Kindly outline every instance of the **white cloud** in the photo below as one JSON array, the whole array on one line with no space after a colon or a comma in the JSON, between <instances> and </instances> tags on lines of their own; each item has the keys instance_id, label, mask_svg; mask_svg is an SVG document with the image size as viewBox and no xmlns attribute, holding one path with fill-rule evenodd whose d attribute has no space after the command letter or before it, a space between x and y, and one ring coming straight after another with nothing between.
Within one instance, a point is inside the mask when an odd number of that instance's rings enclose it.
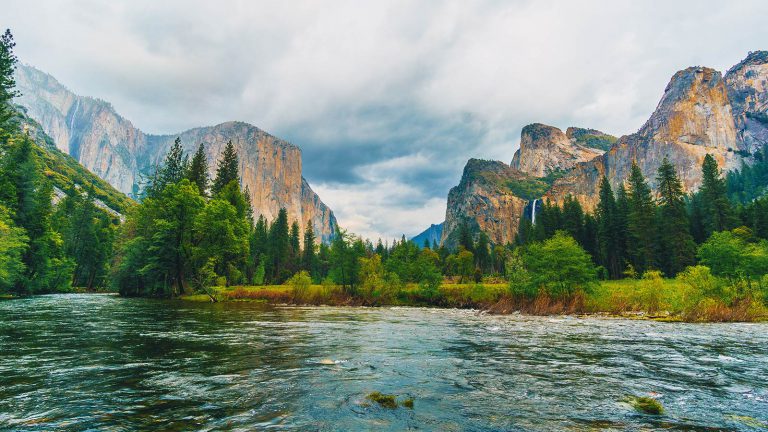
<instances>
[{"instance_id":1,"label":"white cloud","mask_svg":"<svg viewBox=\"0 0 768 432\"><path fill-rule=\"evenodd\" d=\"M4 3L0 25L13 28L20 58L50 73L79 93L101 97L145 131L169 133L228 120L245 120L299 145L304 151L306 176L346 226L390 236L412 232L411 225L435 223L437 203L458 180L465 161L472 156L510 161L523 125L536 121L563 127L578 125L620 134L636 131L651 113L674 71L699 63L725 70L768 39L768 3L763 1L527 1L360 1L220 2L188 1L46 1L12 0ZM374 194L385 194L378 206L364 202ZM421 199L421 209L412 206Z\"/></svg>"}]
</instances>

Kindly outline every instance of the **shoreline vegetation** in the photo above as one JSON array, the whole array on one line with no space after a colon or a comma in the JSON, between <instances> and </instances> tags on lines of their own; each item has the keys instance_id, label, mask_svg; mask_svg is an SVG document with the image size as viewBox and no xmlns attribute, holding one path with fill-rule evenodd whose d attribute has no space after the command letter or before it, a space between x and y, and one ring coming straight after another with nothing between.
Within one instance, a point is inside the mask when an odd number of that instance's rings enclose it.
<instances>
[{"instance_id":1,"label":"shoreline vegetation","mask_svg":"<svg viewBox=\"0 0 768 432\"><path fill-rule=\"evenodd\" d=\"M436 298L424 299L417 284L408 284L393 291L393 295L389 298L373 300L348 294L341 286L312 284L307 286L281 285L214 287L207 293L197 293L179 296L178 300L192 302L259 302L271 305L306 306L435 307L459 309L475 309L494 315L522 314L540 316L573 315L579 316L642 319L670 322L712 323L717 322L768 322L768 309L761 302L746 298L739 300L730 305L701 293L696 286L684 281L651 276L647 278L616 281L601 281L592 288L589 293L579 292L568 298L554 298L545 294L528 299L512 296L507 283L471 283L467 284L449 283L441 284Z\"/></svg>"}]
</instances>

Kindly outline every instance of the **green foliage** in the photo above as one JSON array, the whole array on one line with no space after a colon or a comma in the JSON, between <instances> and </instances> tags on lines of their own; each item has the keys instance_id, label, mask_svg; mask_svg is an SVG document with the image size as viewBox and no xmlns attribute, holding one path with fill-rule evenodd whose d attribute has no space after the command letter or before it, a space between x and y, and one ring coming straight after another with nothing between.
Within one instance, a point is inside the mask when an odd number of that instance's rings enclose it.
<instances>
[{"instance_id":1,"label":"green foliage","mask_svg":"<svg viewBox=\"0 0 768 432\"><path fill-rule=\"evenodd\" d=\"M229 141L225 147L224 151L220 160L219 161L215 178L212 187L212 193L215 195L231 182L239 183L239 176L238 172L239 164L239 160L237 154L231 141Z\"/></svg>"},{"instance_id":2,"label":"green foliage","mask_svg":"<svg viewBox=\"0 0 768 432\"><path fill-rule=\"evenodd\" d=\"M460 277L460 283L464 283L467 279L468 281L474 273L475 267L475 261L473 253L467 250L460 250L456 257L456 261L457 273Z\"/></svg>"},{"instance_id":3,"label":"green foliage","mask_svg":"<svg viewBox=\"0 0 768 432\"><path fill-rule=\"evenodd\" d=\"M28 247L28 238L23 229L16 226L10 216L8 209L0 204L0 291L7 291L12 289L23 276L25 269L25 265L23 261L23 257Z\"/></svg>"},{"instance_id":4,"label":"green foliage","mask_svg":"<svg viewBox=\"0 0 768 432\"><path fill-rule=\"evenodd\" d=\"M112 261L117 220L105 211L97 207L94 201L92 190L87 194L83 194L76 190L68 193L57 206L52 218L52 224L54 228L62 237L64 252L66 256L74 265L72 285L91 290L108 286L109 265Z\"/></svg>"},{"instance_id":5,"label":"green foliage","mask_svg":"<svg viewBox=\"0 0 768 432\"><path fill-rule=\"evenodd\" d=\"M627 246L629 259L634 268L640 272L653 268L656 262L655 252L657 248L656 241L656 227L655 223L656 213L656 207L651 194L651 190L637 164L633 162L630 175L628 181L629 185L628 198L629 209L627 216L627 223L628 237Z\"/></svg>"},{"instance_id":6,"label":"green foliage","mask_svg":"<svg viewBox=\"0 0 768 432\"><path fill-rule=\"evenodd\" d=\"M295 302L302 303L309 302L309 293L312 282L311 278L308 272L302 270L291 277L286 283L292 288Z\"/></svg>"},{"instance_id":7,"label":"green foliage","mask_svg":"<svg viewBox=\"0 0 768 432\"><path fill-rule=\"evenodd\" d=\"M531 284L538 289L543 290L553 297L559 297L572 295L578 290L588 290L596 280L596 269L589 256L572 237L563 232L558 232L552 238L540 243L534 243L528 246L523 255L523 261L531 279Z\"/></svg>"},{"instance_id":8,"label":"green foliage","mask_svg":"<svg viewBox=\"0 0 768 432\"><path fill-rule=\"evenodd\" d=\"M768 274L768 241L753 239L751 231L745 228L741 228L731 231L715 232L707 241L700 246L697 254L701 264L710 268L713 274L726 277L731 279L740 278L751 280L759 280L763 275Z\"/></svg>"},{"instance_id":9,"label":"green foliage","mask_svg":"<svg viewBox=\"0 0 768 432\"><path fill-rule=\"evenodd\" d=\"M509 283L509 293L514 298L520 298L533 299L538 293L538 287L533 284L531 276L528 270L525 266L521 252L521 249L516 249L510 256L507 262L507 276Z\"/></svg>"},{"instance_id":10,"label":"green foliage","mask_svg":"<svg viewBox=\"0 0 768 432\"><path fill-rule=\"evenodd\" d=\"M198 187L198 190L202 196L206 196L210 181L208 170L207 158L205 152L205 147L203 143L201 143L198 148L192 159L187 172L186 175L189 180Z\"/></svg>"},{"instance_id":11,"label":"green foliage","mask_svg":"<svg viewBox=\"0 0 768 432\"><path fill-rule=\"evenodd\" d=\"M727 187L725 181L720 175L720 171L716 160L709 154L707 154L702 165L702 184L700 189L697 194L700 196L700 200L702 211L702 217L705 236L710 236L713 232L733 229L736 225L737 221L733 212L732 206L727 196Z\"/></svg>"},{"instance_id":12,"label":"green foliage","mask_svg":"<svg viewBox=\"0 0 768 432\"><path fill-rule=\"evenodd\" d=\"M551 184L545 180L533 177L526 177L528 178L511 179L506 182L505 186L515 196L528 200L539 198L548 190Z\"/></svg>"},{"instance_id":13,"label":"green foliage","mask_svg":"<svg viewBox=\"0 0 768 432\"><path fill-rule=\"evenodd\" d=\"M616 142L617 138L612 136L606 135L602 135L588 134L589 133L578 136L576 143L591 148L593 148L605 151L609 150Z\"/></svg>"},{"instance_id":14,"label":"green foliage","mask_svg":"<svg viewBox=\"0 0 768 432\"><path fill-rule=\"evenodd\" d=\"M0 37L0 139L4 139L2 131L8 131L9 127L9 122L15 114L13 109L10 105L12 99L21 94L15 88L15 82L14 73L18 59L13 51L15 44L13 36L8 28Z\"/></svg>"},{"instance_id":15,"label":"green foliage","mask_svg":"<svg viewBox=\"0 0 768 432\"><path fill-rule=\"evenodd\" d=\"M689 230L690 223L687 215L682 184L678 177L672 164L665 157L658 171L657 180L659 197L659 206L657 226L658 240L657 260L666 275L672 277L685 268L694 264L696 244Z\"/></svg>"},{"instance_id":16,"label":"green foliage","mask_svg":"<svg viewBox=\"0 0 768 432\"><path fill-rule=\"evenodd\" d=\"M743 163L740 169L728 172L726 176L726 181L728 198L733 202L743 204L747 204L758 198L764 197L768 188L768 147L765 146L754 154L754 163L751 164Z\"/></svg>"},{"instance_id":17,"label":"green foliage","mask_svg":"<svg viewBox=\"0 0 768 432\"><path fill-rule=\"evenodd\" d=\"M0 161L0 203L8 209L8 213L15 225L23 230L29 240L22 256L25 271L16 281L12 290L21 295L69 290L71 281L73 264L63 253L63 242L60 234L53 229L51 222L53 186L41 173L41 166L34 151L34 145L27 135L20 137L13 135L4 148L5 152Z\"/></svg>"}]
</instances>

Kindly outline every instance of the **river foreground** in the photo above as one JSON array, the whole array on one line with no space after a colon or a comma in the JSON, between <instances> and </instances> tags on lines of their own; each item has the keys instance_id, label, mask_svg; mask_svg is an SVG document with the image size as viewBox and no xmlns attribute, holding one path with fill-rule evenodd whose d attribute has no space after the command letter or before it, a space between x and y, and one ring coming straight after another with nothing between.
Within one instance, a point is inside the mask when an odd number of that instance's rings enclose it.
<instances>
[{"instance_id":1,"label":"river foreground","mask_svg":"<svg viewBox=\"0 0 768 432\"><path fill-rule=\"evenodd\" d=\"M542 430L759 430L768 426L768 324L695 324L571 317L491 316L467 310L404 308L272 307L251 303L196 304L192 302L127 299L111 295L66 294L0 302L0 430L294 430ZM662 416L640 414L622 400L629 396L654 396L666 409ZM414 407L385 408L365 398L375 391L414 401Z\"/></svg>"}]
</instances>

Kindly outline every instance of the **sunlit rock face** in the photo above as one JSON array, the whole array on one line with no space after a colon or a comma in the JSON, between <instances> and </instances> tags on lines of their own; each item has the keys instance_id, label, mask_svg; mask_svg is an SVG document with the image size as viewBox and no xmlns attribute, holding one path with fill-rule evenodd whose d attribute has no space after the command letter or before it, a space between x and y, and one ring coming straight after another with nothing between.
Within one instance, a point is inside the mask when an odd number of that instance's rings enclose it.
<instances>
[{"instance_id":1,"label":"sunlit rock face","mask_svg":"<svg viewBox=\"0 0 768 432\"><path fill-rule=\"evenodd\" d=\"M249 124L241 122L229 122L209 127L196 128L177 134L160 136L145 134L117 113L109 103L97 99L75 95L51 76L29 66L19 66L17 72L17 85L23 94L17 100L54 140L58 148L74 157L84 166L125 194L135 195L139 191L142 177L161 161L177 136L181 138L183 146L188 153L194 152L201 142L205 145L211 176L215 174L216 163L228 141L232 140L240 160L240 173L243 189L247 186L255 214L273 220L281 207L286 208L290 222L299 221L302 232L310 220L319 240L330 241L336 231L336 221L332 211L324 204L302 176L302 161L300 149Z\"/></svg>"},{"instance_id":2,"label":"sunlit rock face","mask_svg":"<svg viewBox=\"0 0 768 432\"><path fill-rule=\"evenodd\" d=\"M653 114L638 132L620 138L615 146L603 155L588 162L578 165L567 175L556 181L545 197L560 202L568 193L577 198L589 211L597 205L600 179L605 174L615 188L627 178L633 161L637 163L651 186L655 186L656 172L665 156L675 165L686 191L695 191L701 184L701 165L706 154L712 154L724 170L736 169L743 159L744 151L756 144L746 144L742 138L745 134L746 120L738 121L739 117L747 120L747 114L735 114L731 100L743 101L743 97L730 94L729 87L719 71L703 67L691 67L677 73L673 76ZM747 134L762 134L762 130L753 127ZM752 91L741 92L754 96ZM761 99L766 101L764 91Z\"/></svg>"},{"instance_id":3,"label":"sunlit rock face","mask_svg":"<svg viewBox=\"0 0 768 432\"><path fill-rule=\"evenodd\" d=\"M484 231L494 244L505 244L514 240L522 214L528 200L515 195L510 186L512 180L528 180L530 176L502 162L476 159L470 159L465 167L459 185L451 189L448 196L447 209L442 235L442 244L454 248L458 240L458 233L461 223L467 223L473 232Z\"/></svg>"},{"instance_id":4,"label":"sunlit rock face","mask_svg":"<svg viewBox=\"0 0 768 432\"><path fill-rule=\"evenodd\" d=\"M757 51L751 53L741 62L729 70L725 76L725 81L737 131L737 137L741 149L747 152L752 153L768 143L768 51Z\"/></svg>"},{"instance_id":5,"label":"sunlit rock face","mask_svg":"<svg viewBox=\"0 0 768 432\"><path fill-rule=\"evenodd\" d=\"M588 161L600 155L603 151L580 144L575 137L569 137L558 128L538 123L534 123L526 126L522 129L519 149L514 154L511 166L516 169L525 173L541 177L547 174L571 169L579 162ZM574 132L577 128L569 128L569 132ZM603 132L593 131L599 135Z\"/></svg>"},{"instance_id":6,"label":"sunlit rock face","mask_svg":"<svg viewBox=\"0 0 768 432\"><path fill-rule=\"evenodd\" d=\"M696 191L701 183L701 165L705 156L711 153L723 170L731 170L751 161L750 154L768 144L768 51L751 52L747 58L729 70L726 75L707 67L691 67L678 72L671 78L657 107L646 123L635 133L623 136L614 142L613 137L591 129L569 128L564 135L558 128L534 123L523 129L520 146L509 167L502 162L470 160L465 168L461 183L449 192L443 241L449 245L456 244L451 235L462 221L467 221L472 228L487 232L493 241L505 243L514 239L527 201L508 185L532 180L526 174L541 177L558 170L560 174L542 198L559 203L568 195L572 195L589 211L595 210L599 197L599 185L602 177L606 176L615 189L627 179L633 161L637 163L651 186L655 188L657 171L665 156L675 166L686 191ZM590 147L587 142L598 143Z\"/></svg>"}]
</instances>

